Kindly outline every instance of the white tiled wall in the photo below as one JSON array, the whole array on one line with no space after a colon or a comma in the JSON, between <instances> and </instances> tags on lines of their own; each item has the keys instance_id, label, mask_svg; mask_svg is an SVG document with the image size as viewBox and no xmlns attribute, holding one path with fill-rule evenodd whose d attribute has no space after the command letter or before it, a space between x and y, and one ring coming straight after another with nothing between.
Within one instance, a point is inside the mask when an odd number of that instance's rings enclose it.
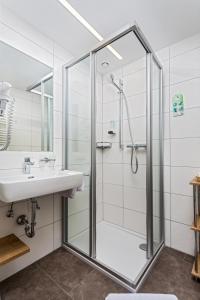
<instances>
[{"instance_id":1,"label":"white tiled wall","mask_svg":"<svg viewBox=\"0 0 200 300\"><path fill-rule=\"evenodd\" d=\"M62 150L62 65L72 57L67 52L51 40L41 34L29 25L11 13L11 12L1 5L0 8L0 39L4 42L14 47L40 61L48 65L54 69L54 154L56 157L56 167L61 168ZM4 203L0 201L0 237L10 233L14 233L27 243L31 249L29 253L11 262L0 268L0 281L42 257L57 248L61 245L61 198L59 194L45 196L38 199L41 209L37 213L37 220L36 235L33 239L27 238L24 234L24 229L16 224L16 219L18 215L25 213L30 216L30 205L29 201L24 201L14 204L14 208L15 218L7 218L6 214L9 207ZM12 175L21 173L24 157L30 156L35 163L34 167L36 170L39 166L39 159L49 155L48 153L36 152L28 152L28 148L26 152L6 151L0 152L0 176L12 174Z\"/></svg>"},{"instance_id":2,"label":"white tiled wall","mask_svg":"<svg viewBox=\"0 0 200 300\"><path fill-rule=\"evenodd\" d=\"M11 96L15 99L14 106L14 122L10 145L8 149L9 150L37 151L41 151L41 98L39 95L35 94L15 88L11 88Z\"/></svg>"},{"instance_id":3,"label":"white tiled wall","mask_svg":"<svg viewBox=\"0 0 200 300\"><path fill-rule=\"evenodd\" d=\"M170 246L179 250L193 255L194 247L194 239L193 232L189 229L193 219L192 187L188 184L199 170L200 162L199 158L200 142L199 136L200 104L199 100L200 84L200 33L194 36L180 42L165 49L166 54L163 61L168 68L164 70L169 83L166 87L168 98L170 100L165 101L166 121L169 125L169 131L165 137L165 161L165 173L164 177L165 183L165 207L166 229L166 243ZM185 106L184 115L179 117L174 117L172 111L172 98L177 93L182 93L184 96L184 104Z\"/></svg>"},{"instance_id":4,"label":"white tiled wall","mask_svg":"<svg viewBox=\"0 0 200 300\"><path fill-rule=\"evenodd\" d=\"M103 219L108 222L115 224L144 235L146 231L146 177L145 173L146 167L146 154L144 150L138 152L139 166L138 174L133 175L130 168L131 150L126 148L126 144L131 144L125 104L123 107L123 138L124 150L120 149L119 144L119 95L116 88L111 85L109 78L110 73L103 76L103 95L102 114L103 142L112 142L112 148L104 150L97 150L97 155L100 151L102 154L103 176L103 195L102 199L103 205ZM123 67L113 72L116 81L123 79L124 91L127 97L129 109L131 125L134 131L135 142L142 143L146 143L146 92L146 69L145 60L144 58ZM115 129L115 135L109 135L107 131L111 129ZM114 121L114 128L111 127Z\"/></svg>"},{"instance_id":5,"label":"white tiled wall","mask_svg":"<svg viewBox=\"0 0 200 300\"><path fill-rule=\"evenodd\" d=\"M193 206L192 197L192 188L189 184L190 180L196 175L200 167L199 151L200 153L200 136L199 132L200 122L200 106L199 102L200 88L200 33L169 47L158 51L158 56L163 65L164 73L164 176L165 222L166 244L174 248L193 255L194 243L193 232L189 229L193 218L192 211ZM145 233L145 219L146 203L144 177L145 179L145 155L139 153L139 161L140 163L138 175L133 179L130 170L130 154L125 151L120 151L118 144L118 134L111 137L106 133L110 126L110 120L116 120L116 132L118 133L118 96L110 85L106 83L106 76L103 86L103 141L112 141L113 145L112 150L104 150L103 155L103 219L127 228L141 233ZM135 136L135 140L139 142L145 141L145 103L146 103L143 71L141 69L141 64L135 71L133 66L129 65L122 71L117 73L116 78L121 77L124 81L125 91L128 97L131 117L134 121ZM184 104L185 106L184 115L179 117L174 117L172 113L172 97L177 93L182 93L184 96ZM125 119L124 124L124 139L127 144L128 141L128 133L127 122ZM132 78L137 83L133 90L128 86L129 80L128 78ZM156 131L157 125L153 130Z\"/></svg>"}]
</instances>

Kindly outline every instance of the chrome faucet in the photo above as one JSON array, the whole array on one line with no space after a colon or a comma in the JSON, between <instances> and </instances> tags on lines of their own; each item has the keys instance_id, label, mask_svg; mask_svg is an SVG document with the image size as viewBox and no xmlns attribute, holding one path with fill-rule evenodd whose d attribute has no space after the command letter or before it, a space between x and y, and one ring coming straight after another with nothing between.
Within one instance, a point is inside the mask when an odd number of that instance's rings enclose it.
<instances>
[{"instance_id":1,"label":"chrome faucet","mask_svg":"<svg viewBox=\"0 0 200 300\"><path fill-rule=\"evenodd\" d=\"M30 157L26 157L25 159L24 157L23 173L26 174L30 174L31 170L31 166L35 164L34 163L33 161L32 163Z\"/></svg>"}]
</instances>

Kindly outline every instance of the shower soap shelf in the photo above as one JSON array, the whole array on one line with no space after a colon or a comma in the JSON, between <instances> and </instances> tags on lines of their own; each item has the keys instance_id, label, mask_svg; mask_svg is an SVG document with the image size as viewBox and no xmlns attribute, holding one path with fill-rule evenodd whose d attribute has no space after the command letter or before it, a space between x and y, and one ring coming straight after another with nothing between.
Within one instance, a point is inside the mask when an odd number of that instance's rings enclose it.
<instances>
[{"instance_id":1,"label":"shower soap shelf","mask_svg":"<svg viewBox=\"0 0 200 300\"><path fill-rule=\"evenodd\" d=\"M10 235L0 238L0 266L5 264L29 252L30 252L30 248L16 236L14 234L10 234Z\"/></svg>"},{"instance_id":2,"label":"shower soap shelf","mask_svg":"<svg viewBox=\"0 0 200 300\"><path fill-rule=\"evenodd\" d=\"M108 142L97 142L96 145L97 150L98 149L103 149L101 150L112 148L112 143Z\"/></svg>"},{"instance_id":3,"label":"shower soap shelf","mask_svg":"<svg viewBox=\"0 0 200 300\"><path fill-rule=\"evenodd\" d=\"M195 259L191 273L194 278L200 279L200 181L195 177L190 183L193 187L193 203L194 207L193 212L194 210L194 214L193 218L194 218L191 228L194 232L195 238Z\"/></svg>"}]
</instances>

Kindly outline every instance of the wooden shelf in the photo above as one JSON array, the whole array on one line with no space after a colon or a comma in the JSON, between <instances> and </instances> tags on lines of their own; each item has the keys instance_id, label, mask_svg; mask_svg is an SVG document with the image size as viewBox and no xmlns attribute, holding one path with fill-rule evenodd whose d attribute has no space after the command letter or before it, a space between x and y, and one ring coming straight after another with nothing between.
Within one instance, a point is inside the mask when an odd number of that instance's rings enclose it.
<instances>
[{"instance_id":1,"label":"wooden shelf","mask_svg":"<svg viewBox=\"0 0 200 300\"><path fill-rule=\"evenodd\" d=\"M192 276L193 276L200 279L200 254L198 254L198 272L195 271L195 263L193 264L192 273L191 271Z\"/></svg>"},{"instance_id":2,"label":"wooden shelf","mask_svg":"<svg viewBox=\"0 0 200 300\"><path fill-rule=\"evenodd\" d=\"M193 179L190 183L191 185L195 185L200 186L200 181L198 181L196 177L194 178Z\"/></svg>"},{"instance_id":3,"label":"wooden shelf","mask_svg":"<svg viewBox=\"0 0 200 300\"><path fill-rule=\"evenodd\" d=\"M0 265L6 264L7 263L17 258L30 251L30 248L23 242L13 234L0 238Z\"/></svg>"},{"instance_id":4,"label":"wooden shelf","mask_svg":"<svg viewBox=\"0 0 200 300\"><path fill-rule=\"evenodd\" d=\"M192 230L200 232L200 216L197 216L197 222L196 226L193 224L195 223L193 223L191 228Z\"/></svg>"}]
</instances>

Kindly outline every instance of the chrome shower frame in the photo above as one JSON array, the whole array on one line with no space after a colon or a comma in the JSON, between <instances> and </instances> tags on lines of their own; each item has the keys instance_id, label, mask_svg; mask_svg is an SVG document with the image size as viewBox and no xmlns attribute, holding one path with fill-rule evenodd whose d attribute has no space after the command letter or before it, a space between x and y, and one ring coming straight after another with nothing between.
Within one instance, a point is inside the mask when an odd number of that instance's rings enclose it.
<instances>
[{"instance_id":1,"label":"chrome shower frame","mask_svg":"<svg viewBox=\"0 0 200 300\"><path fill-rule=\"evenodd\" d=\"M90 234L90 248L89 255L87 255L72 245L67 240L68 231L67 233L68 224L66 216L68 211L68 203L67 199L63 197L63 246L81 258L107 274L114 279L130 289L135 291L142 284L145 277L164 246L164 211L163 188L163 129L162 76L162 66L154 52L143 34L137 25L134 24L117 33L110 38L100 43L93 49L87 53L63 66L63 151L63 169L68 169L68 133L67 129L68 123L68 69L85 59L90 57L90 69L91 91L91 160L90 183L90 222L89 226ZM131 32L133 32L145 50L146 51L147 67L146 77L147 85L147 89L146 93L147 97L146 102L146 132L147 136L146 140L147 146L146 144L147 153L146 157L147 161L146 166L146 195L147 211L146 215L147 243L147 263L134 282L106 266L96 260L96 100L95 84L96 78L96 53L105 47ZM159 133L160 143L160 239L160 243L156 250L153 249L153 179L152 156L152 61L154 61L160 71L160 81L159 85L160 89L160 109L159 113L160 117L160 129Z\"/></svg>"}]
</instances>

